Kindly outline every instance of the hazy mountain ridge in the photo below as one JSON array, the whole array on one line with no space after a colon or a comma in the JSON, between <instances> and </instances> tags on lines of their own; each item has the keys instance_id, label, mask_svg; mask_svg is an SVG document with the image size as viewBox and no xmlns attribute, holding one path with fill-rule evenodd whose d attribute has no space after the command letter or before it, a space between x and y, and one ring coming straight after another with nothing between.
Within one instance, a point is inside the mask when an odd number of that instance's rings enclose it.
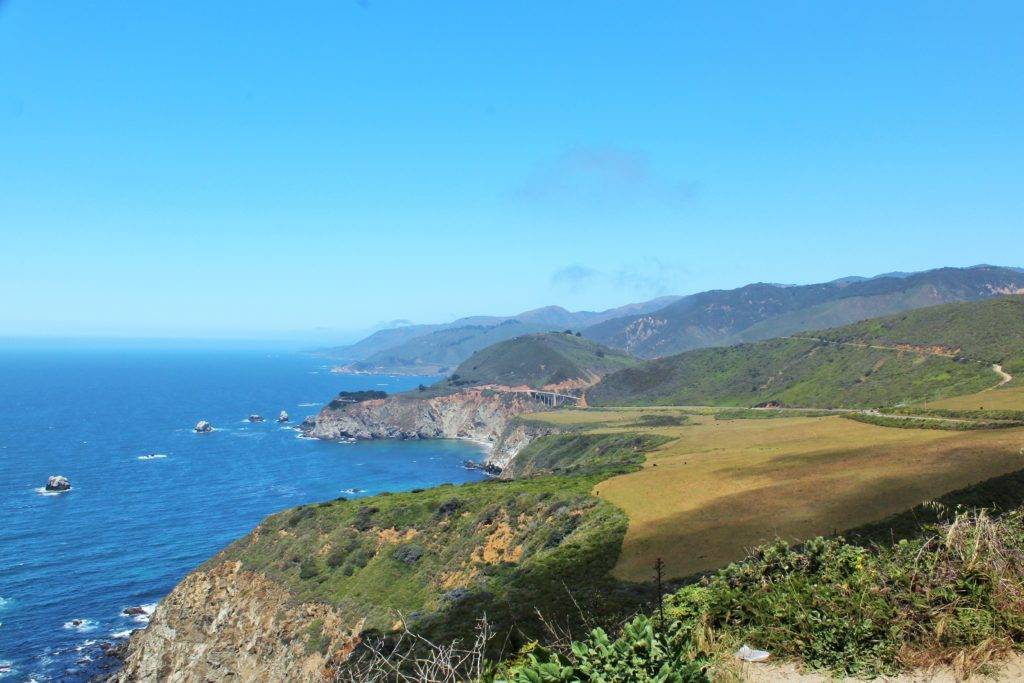
<instances>
[{"instance_id":1,"label":"hazy mountain ridge","mask_svg":"<svg viewBox=\"0 0 1024 683\"><path fill-rule=\"evenodd\" d=\"M321 354L346 363L345 369L354 372L373 372L407 374L445 374L475 352L493 344L525 334L567 329L578 330L602 321L626 315L638 314L660 309L680 297L665 296L648 301L626 305L602 311L570 311L558 306L549 306L523 312L514 316L476 316L438 325L420 325L382 330L350 346L322 349Z\"/></svg>"},{"instance_id":2,"label":"hazy mountain ridge","mask_svg":"<svg viewBox=\"0 0 1024 683\"><path fill-rule=\"evenodd\" d=\"M809 329L819 329L933 305L958 301L968 301L1024 291L1024 273L1021 269L982 265L968 268L942 268L916 273L893 273L870 278L848 277L821 284L786 286L758 283L731 290L713 290L684 297L655 312L607 320L586 328L583 333L589 338L644 358L662 357L692 349L761 340Z\"/></svg>"}]
</instances>

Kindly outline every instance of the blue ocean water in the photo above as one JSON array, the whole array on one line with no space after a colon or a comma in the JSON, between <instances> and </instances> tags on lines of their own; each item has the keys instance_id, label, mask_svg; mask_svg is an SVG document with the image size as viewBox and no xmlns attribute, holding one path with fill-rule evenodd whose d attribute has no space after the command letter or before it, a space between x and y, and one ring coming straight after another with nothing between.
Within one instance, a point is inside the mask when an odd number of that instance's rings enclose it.
<instances>
[{"instance_id":1,"label":"blue ocean water","mask_svg":"<svg viewBox=\"0 0 1024 683\"><path fill-rule=\"evenodd\" d=\"M251 350L84 349L0 349L0 600L0 680L86 680L109 662L100 648L145 625L146 616L122 616L125 607L143 606L150 610L186 573L273 512L310 501L480 479L480 474L460 467L464 459L481 457L478 445L455 441L331 443L299 438L298 433L275 422L279 409L287 410L295 426L340 390L379 389L391 392L413 387L422 379L330 374L319 358L297 354ZM39 490L53 473L68 476L73 490L59 495L44 495ZM199 419L209 420L217 431L199 436L191 429ZM268 421L252 425L244 419L254 411Z\"/></svg>"}]
</instances>

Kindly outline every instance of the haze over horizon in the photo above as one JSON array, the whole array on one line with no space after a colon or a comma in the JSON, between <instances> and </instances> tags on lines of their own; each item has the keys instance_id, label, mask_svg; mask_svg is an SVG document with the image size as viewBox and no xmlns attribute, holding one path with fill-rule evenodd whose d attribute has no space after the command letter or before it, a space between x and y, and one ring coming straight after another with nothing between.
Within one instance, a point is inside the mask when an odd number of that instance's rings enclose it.
<instances>
[{"instance_id":1,"label":"haze over horizon","mask_svg":"<svg viewBox=\"0 0 1024 683\"><path fill-rule=\"evenodd\" d=\"M0 290L6 301L0 336L278 338L343 342L390 321L439 322L473 314L511 314L546 305L594 311L664 295L766 282L805 284L849 276L980 264L1023 266L1024 46L1017 35L1024 7L1007 1L939 8L920 1L891 6L743 3L725 8L683 8L672 2L485 5L471 3L313 2L302 9L256 1L242 11L190 1L166 7L126 2L55 4L10 0L0 4Z\"/></svg>"}]
</instances>

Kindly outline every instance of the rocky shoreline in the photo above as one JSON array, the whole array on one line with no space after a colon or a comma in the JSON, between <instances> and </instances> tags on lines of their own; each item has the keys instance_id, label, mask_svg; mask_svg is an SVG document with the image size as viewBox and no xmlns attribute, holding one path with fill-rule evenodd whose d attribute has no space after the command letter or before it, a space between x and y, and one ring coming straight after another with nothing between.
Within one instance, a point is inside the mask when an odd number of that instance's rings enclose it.
<instances>
[{"instance_id":1,"label":"rocky shoreline","mask_svg":"<svg viewBox=\"0 0 1024 683\"><path fill-rule=\"evenodd\" d=\"M541 433L551 433L551 429L532 429L514 420L519 415L548 409L547 405L523 392L498 391L477 387L448 395L425 398L403 395L368 400L337 407L327 406L314 417L305 419L300 428L305 436L327 440L356 439L436 439L441 438L470 440L490 446L490 450L481 465L489 471L499 471L505 468L518 452Z\"/></svg>"},{"instance_id":2,"label":"rocky shoreline","mask_svg":"<svg viewBox=\"0 0 1024 683\"><path fill-rule=\"evenodd\" d=\"M215 558L186 577L159 605L146 629L132 634L124 656L125 665L110 681L220 679L237 676L240 680L329 680L329 672L358 644L363 623L336 607L313 601L302 601L262 573L247 571L237 562L219 562ZM448 438L471 440L489 447L482 462L466 461L463 466L479 469L490 477L511 479L510 461L537 437L557 432L555 428L517 420L520 415L549 408L526 392L502 391L476 387L445 396L423 398L401 395L328 406L299 426L305 436L327 440ZM344 646L330 654L310 646L312 624L325 633L346 634ZM252 534L260 535L260 526Z\"/></svg>"}]
</instances>

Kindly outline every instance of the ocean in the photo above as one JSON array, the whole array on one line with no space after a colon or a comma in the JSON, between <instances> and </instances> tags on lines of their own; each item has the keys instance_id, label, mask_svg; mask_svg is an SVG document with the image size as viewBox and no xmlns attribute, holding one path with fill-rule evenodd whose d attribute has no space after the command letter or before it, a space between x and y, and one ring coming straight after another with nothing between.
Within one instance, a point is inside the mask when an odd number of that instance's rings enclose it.
<instances>
[{"instance_id":1,"label":"ocean","mask_svg":"<svg viewBox=\"0 0 1024 683\"><path fill-rule=\"evenodd\" d=\"M86 681L112 664L102 649L144 626L153 607L184 575L274 512L308 502L478 480L482 474L462 468L464 459L482 457L480 445L456 441L330 443L302 438L294 428L341 390L376 389L392 392L414 387L424 379L330 374L322 358L278 351L94 346L73 350L63 347L18 348L0 347L0 597L0 681ZM73 489L55 496L42 491L49 475L68 476ZM200 418L212 422L215 432L197 435L192 429ZM289 425L279 425L275 419L282 408L292 416ZM248 423L250 413L262 414L265 423Z\"/></svg>"}]
</instances>

